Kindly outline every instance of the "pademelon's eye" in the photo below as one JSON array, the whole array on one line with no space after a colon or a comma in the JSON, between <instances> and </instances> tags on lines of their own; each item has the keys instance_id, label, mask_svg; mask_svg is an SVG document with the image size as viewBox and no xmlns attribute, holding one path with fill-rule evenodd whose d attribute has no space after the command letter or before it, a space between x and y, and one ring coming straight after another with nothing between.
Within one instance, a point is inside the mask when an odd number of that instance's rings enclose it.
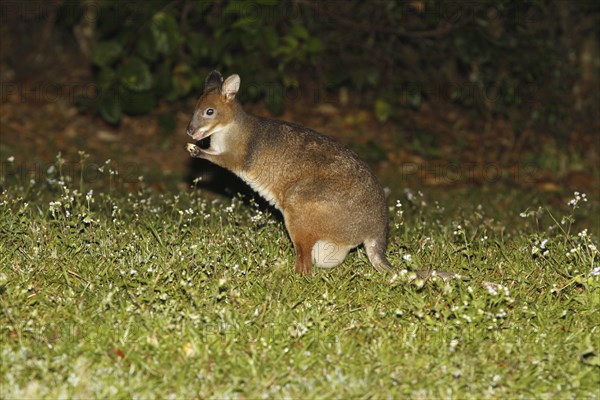
<instances>
[{"instance_id":1,"label":"pademelon's eye","mask_svg":"<svg viewBox=\"0 0 600 400\"><path fill-rule=\"evenodd\" d=\"M209 116L213 116L217 113L216 112L213 108L209 108L205 110L205 115L211 117Z\"/></svg>"}]
</instances>

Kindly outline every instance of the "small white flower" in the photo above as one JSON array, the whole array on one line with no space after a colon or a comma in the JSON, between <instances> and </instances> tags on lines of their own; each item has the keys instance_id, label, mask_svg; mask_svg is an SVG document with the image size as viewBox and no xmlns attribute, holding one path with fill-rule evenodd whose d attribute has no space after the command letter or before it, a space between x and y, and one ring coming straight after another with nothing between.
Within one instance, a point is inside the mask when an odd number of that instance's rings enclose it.
<instances>
[{"instance_id":1,"label":"small white flower","mask_svg":"<svg viewBox=\"0 0 600 400\"><path fill-rule=\"evenodd\" d=\"M410 262L412 259L412 255L410 254L405 254L404 256L403 254L403 258L406 262Z\"/></svg>"},{"instance_id":2,"label":"small white flower","mask_svg":"<svg viewBox=\"0 0 600 400\"><path fill-rule=\"evenodd\" d=\"M587 202L587 197L585 193L581 193L576 191L575 193L574 191L574 198L569 201L568 204L569 206L576 207L580 201Z\"/></svg>"},{"instance_id":3,"label":"small white flower","mask_svg":"<svg viewBox=\"0 0 600 400\"><path fill-rule=\"evenodd\" d=\"M15 157L13 156L11 156L7 158L7 160L9 163L13 163L15 159Z\"/></svg>"},{"instance_id":4,"label":"small white flower","mask_svg":"<svg viewBox=\"0 0 600 400\"><path fill-rule=\"evenodd\" d=\"M450 347L455 348L459 343L458 339L452 339L449 344L450 344Z\"/></svg>"},{"instance_id":5,"label":"small white flower","mask_svg":"<svg viewBox=\"0 0 600 400\"><path fill-rule=\"evenodd\" d=\"M459 235L464 233L463 228L461 224L458 224L453 232L454 235Z\"/></svg>"},{"instance_id":6,"label":"small white flower","mask_svg":"<svg viewBox=\"0 0 600 400\"><path fill-rule=\"evenodd\" d=\"M498 293L496 290L495 284L488 282L484 282L484 285L490 294L494 295L498 295Z\"/></svg>"}]
</instances>

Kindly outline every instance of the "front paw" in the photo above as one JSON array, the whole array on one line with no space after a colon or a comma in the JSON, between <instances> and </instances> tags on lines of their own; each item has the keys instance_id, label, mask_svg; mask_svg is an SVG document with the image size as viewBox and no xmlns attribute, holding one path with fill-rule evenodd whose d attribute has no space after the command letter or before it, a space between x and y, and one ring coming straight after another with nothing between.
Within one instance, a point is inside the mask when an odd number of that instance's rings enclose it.
<instances>
[{"instance_id":1,"label":"front paw","mask_svg":"<svg viewBox=\"0 0 600 400\"><path fill-rule=\"evenodd\" d=\"M185 146L185 148L189 153L191 157L200 158L201 156L201 152L202 152L201 148L191 143L187 143Z\"/></svg>"}]
</instances>

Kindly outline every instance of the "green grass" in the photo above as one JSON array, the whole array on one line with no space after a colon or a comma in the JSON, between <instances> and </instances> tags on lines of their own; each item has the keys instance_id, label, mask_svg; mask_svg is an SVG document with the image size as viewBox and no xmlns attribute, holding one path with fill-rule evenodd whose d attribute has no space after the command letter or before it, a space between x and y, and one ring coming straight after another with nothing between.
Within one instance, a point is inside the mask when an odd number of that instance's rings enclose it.
<instances>
[{"instance_id":1,"label":"green grass","mask_svg":"<svg viewBox=\"0 0 600 400\"><path fill-rule=\"evenodd\" d=\"M293 272L293 250L281 223L275 217L237 199L212 200L199 189L158 194L140 184L132 192L96 187L92 193L84 181L62 182L58 167L56 179L39 182L0 181L0 206L1 398L95 397L134 398L383 397L600 398L600 279L597 228L591 216L597 211L596 199L547 209L538 207L544 203L529 196L484 194L481 207L467 191L445 205L413 190L390 200L392 220L388 255L398 269L433 267L470 275L469 281L408 283L402 274L377 274L369 264L362 249L353 252L342 266L303 277Z\"/></svg>"}]
</instances>

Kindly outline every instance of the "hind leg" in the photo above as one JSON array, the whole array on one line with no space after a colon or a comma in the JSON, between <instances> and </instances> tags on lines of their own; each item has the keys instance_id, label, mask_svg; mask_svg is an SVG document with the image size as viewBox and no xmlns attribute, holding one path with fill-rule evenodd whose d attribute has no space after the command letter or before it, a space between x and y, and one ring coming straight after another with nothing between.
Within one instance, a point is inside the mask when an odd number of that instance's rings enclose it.
<instances>
[{"instance_id":1,"label":"hind leg","mask_svg":"<svg viewBox=\"0 0 600 400\"><path fill-rule=\"evenodd\" d=\"M342 263L345 259L348 253L353 246L341 245L331 242L323 240L318 240L312 248L312 260L317 267L322 268L332 268Z\"/></svg>"},{"instance_id":2,"label":"hind leg","mask_svg":"<svg viewBox=\"0 0 600 400\"><path fill-rule=\"evenodd\" d=\"M295 268L296 272L306 275L311 272L312 260L312 249L315 244L316 240L305 228L305 227L301 220L292 218L288 215L284 215L285 223L296 253Z\"/></svg>"},{"instance_id":3,"label":"hind leg","mask_svg":"<svg viewBox=\"0 0 600 400\"><path fill-rule=\"evenodd\" d=\"M314 242L305 238L296 238L293 242L296 254L295 268L296 272L304 275L308 275L311 271L312 261L311 253Z\"/></svg>"},{"instance_id":4,"label":"hind leg","mask_svg":"<svg viewBox=\"0 0 600 400\"><path fill-rule=\"evenodd\" d=\"M391 270L392 266L388 260L385 254L386 246L386 241L382 239L368 239L364 241L365 248L369 260L378 272L383 272Z\"/></svg>"}]
</instances>

